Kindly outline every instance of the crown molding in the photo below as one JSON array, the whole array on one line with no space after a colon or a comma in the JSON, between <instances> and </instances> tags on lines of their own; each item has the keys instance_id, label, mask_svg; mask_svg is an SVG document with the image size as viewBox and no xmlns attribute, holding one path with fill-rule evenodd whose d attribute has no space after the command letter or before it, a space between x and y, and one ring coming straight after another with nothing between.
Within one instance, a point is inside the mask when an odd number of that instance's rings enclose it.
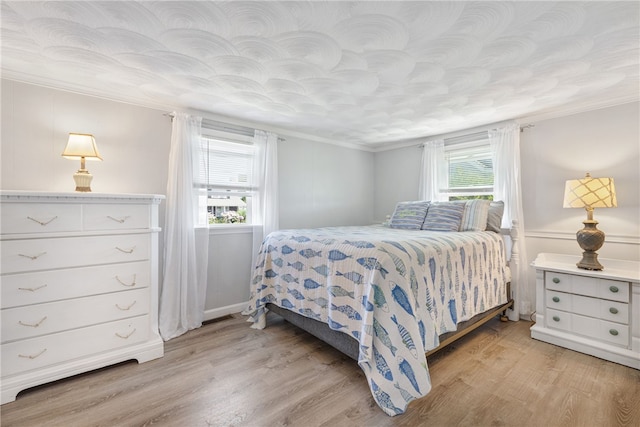
<instances>
[{"instance_id":1,"label":"crown molding","mask_svg":"<svg viewBox=\"0 0 640 427\"><path fill-rule=\"evenodd\" d=\"M518 117L516 120L520 122L537 122L547 120L560 118L588 112L627 104L640 102L640 94L629 94L629 95L607 100L592 100L579 104L563 105L538 112Z\"/></svg>"}]
</instances>

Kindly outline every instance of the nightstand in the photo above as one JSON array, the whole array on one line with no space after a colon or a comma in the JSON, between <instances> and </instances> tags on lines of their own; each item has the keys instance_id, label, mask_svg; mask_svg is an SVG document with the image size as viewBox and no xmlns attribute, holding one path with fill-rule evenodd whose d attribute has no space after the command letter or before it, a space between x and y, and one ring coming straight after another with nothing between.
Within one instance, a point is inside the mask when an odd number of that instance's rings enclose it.
<instances>
[{"instance_id":1,"label":"nightstand","mask_svg":"<svg viewBox=\"0 0 640 427\"><path fill-rule=\"evenodd\" d=\"M576 268L576 263L580 260L580 256L540 253L532 264L536 271L536 324L531 327L531 336L536 339L628 366L640 370L640 262L609 259L601 259L605 269L601 271L593 271Z\"/></svg>"}]
</instances>

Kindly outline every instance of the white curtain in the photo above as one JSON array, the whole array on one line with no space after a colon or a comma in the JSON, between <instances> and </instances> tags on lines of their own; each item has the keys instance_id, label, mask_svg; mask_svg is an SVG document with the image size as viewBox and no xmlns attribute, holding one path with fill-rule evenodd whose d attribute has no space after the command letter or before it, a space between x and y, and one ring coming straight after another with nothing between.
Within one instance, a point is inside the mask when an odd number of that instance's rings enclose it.
<instances>
[{"instance_id":1,"label":"white curtain","mask_svg":"<svg viewBox=\"0 0 640 427\"><path fill-rule=\"evenodd\" d=\"M278 136L273 133L260 130L256 130L254 136L254 143L256 150L253 173L254 185L258 192L252 199L253 244L252 261L252 272L261 243L266 235L273 231L278 230L279 226L277 148Z\"/></svg>"},{"instance_id":2,"label":"white curtain","mask_svg":"<svg viewBox=\"0 0 640 427\"><path fill-rule=\"evenodd\" d=\"M434 201L439 201L443 198L440 191L445 185L443 171L443 165L445 164L444 149L444 139L438 139L425 142L423 148L421 167L420 171L419 192L418 196L419 200Z\"/></svg>"},{"instance_id":3,"label":"white curtain","mask_svg":"<svg viewBox=\"0 0 640 427\"><path fill-rule=\"evenodd\" d=\"M201 118L175 112L173 117L166 200L163 282L160 295L159 329L163 339L168 340L202 325L207 282L208 252L208 230L204 228L196 230L198 219L198 198L193 186L194 170L197 163L196 148L201 136Z\"/></svg>"},{"instance_id":4,"label":"white curtain","mask_svg":"<svg viewBox=\"0 0 640 427\"><path fill-rule=\"evenodd\" d=\"M501 200L505 202L505 207L502 225L503 228L514 228L516 238L512 250L512 260L516 261L517 265L516 271L512 271L512 291L515 302L514 308L509 314L510 320L518 320L520 316L520 303L528 300L532 308L534 303L533 291L528 287L527 274L528 267L524 233L524 224L522 202L521 175L520 146L520 129L518 124L512 123L489 131L489 137L493 158L494 182L494 200Z\"/></svg>"}]
</instances>

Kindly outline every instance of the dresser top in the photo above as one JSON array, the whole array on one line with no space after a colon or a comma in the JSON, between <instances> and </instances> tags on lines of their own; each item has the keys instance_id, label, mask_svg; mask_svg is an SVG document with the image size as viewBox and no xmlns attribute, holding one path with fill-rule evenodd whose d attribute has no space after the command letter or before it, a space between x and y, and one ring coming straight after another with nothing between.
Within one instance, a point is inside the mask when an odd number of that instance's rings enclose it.
<instances>
[{"instance_id":1,"label":"dresser top","mask_svg":"<svg viewBox=\"0 0 640 427\"><path fill-rule=\"evenodd\" d=\"M540 253L531 265L536 268L546 270L606 279L621 280L630 281L640 283L640 262L638 261L599 258L600 263L605 267L600 271L587 270L578 268L575 264L581 260L581 255L572 255L548 253Z\"/></svg>"},{"instance_id":2,"label":"dresser top","mask_svg":"<svg viewBox=\"0 0 640 427\"><path fill-rule=\"evenodd\" d=\"M0 190L0 201L5 202L23 202L68 203L147 203L152 203L159 204L165 197L164 195L146 194L103 193L86 192L51 192L33 191L11 190Z\"/></svg>"}]
</instances>

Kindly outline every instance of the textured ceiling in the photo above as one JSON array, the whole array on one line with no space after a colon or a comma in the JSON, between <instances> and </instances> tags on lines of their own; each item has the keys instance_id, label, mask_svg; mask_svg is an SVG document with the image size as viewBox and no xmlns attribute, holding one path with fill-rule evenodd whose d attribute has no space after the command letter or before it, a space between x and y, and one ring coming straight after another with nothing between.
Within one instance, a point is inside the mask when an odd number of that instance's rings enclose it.
<instances>
[{"instance_id":1,"label":"textured ceiling","mask_svg":"<svg viewBox=\"0 0 640 427\"><path fill-rule=\"evenodd\" d=\"M640 2L335 2L109 1L41 2L1 1L2 71L4 77L163 108L194 109L341 142L376 145L437 134L518 117L562 109L594 107L639 99L640 41Z\"/></svg>"}]
</instances>

